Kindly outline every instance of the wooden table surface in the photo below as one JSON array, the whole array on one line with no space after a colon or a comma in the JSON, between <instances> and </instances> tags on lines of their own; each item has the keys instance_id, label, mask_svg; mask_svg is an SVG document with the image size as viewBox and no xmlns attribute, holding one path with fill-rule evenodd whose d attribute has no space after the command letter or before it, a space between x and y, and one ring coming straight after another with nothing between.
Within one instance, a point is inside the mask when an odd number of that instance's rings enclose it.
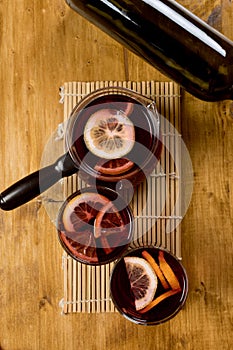
<instances>
[{"instance_id":1,"label":"wooden table surface","mask_svg":"<svg viewBox=\"0 0 233 350\"><path fill-rule=\"evenodd\" d=\"M165 350L191 349L198 350L233 349L232 336L233 277L232 273L233 193L233 102L208 103L202 102L185 93L182 97L182 133L193 163L194 175L194 191L188 211L182 223L182 247L183 263L189 276L189 294L185 308L172 320L159 326L149 327L138 326L128 321L117 313L87 314L73 314L62 316L58 304L63 292L63 277L61 269L61 249L56 238L56 232L39 198L11 212L0 211L0 350L7 350L81 350L104 349ZM0 179L1 191L25 175L38 169L45 144L52 133L63 118L63 106L59 104L59 87L66 81L115 80L169 80L154 69L69 9L64 0L49 1L45 0L1 0L0 5L0 55L1 59L0 74L0 162L1 166ZM229 0L179 0L179 2L233 40L233 2Z\"/></svg>"}]
</instances>

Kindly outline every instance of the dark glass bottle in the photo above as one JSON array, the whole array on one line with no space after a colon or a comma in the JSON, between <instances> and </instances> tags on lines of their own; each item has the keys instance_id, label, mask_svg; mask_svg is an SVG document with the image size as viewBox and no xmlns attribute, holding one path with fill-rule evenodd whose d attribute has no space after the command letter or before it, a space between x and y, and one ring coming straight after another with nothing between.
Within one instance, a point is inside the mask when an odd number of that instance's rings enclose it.
<instances>
[{"instance_id":1,"label":"dark glass bottle","mask_svg":"<svg viewBox=\"0 0 233 350\"><path fill-rule=\"evenodd\" d=\"M211 27L173 0L66 0L67 4L77 12L99 27L118 41L182 86L190 93L200 99L207 101L217 101L227 99L233 99L233 42Z\"/></svg>"}]
</instances>

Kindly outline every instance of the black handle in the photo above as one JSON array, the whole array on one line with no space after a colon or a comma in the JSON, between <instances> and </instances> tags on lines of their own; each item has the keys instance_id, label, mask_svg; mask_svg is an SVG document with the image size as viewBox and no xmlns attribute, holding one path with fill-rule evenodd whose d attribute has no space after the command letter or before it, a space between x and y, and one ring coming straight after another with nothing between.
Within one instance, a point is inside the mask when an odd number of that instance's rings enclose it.
<instances>
[{"instance_id":1,"label":"black handle","mask_svg":"<svg viewBox=\"0 0 233 350\"><path fill-rule=\"evenodd\" d=\"M79 171L70 157L69 152L59 158L54 164L50 165L39 170L29 175L22 179L17 182L0 194L0 208L4 210L11 210L16 208L26 203L37 196L44 191L50 187L62 178L69 176Z\"/></svg>"}]
</instances>

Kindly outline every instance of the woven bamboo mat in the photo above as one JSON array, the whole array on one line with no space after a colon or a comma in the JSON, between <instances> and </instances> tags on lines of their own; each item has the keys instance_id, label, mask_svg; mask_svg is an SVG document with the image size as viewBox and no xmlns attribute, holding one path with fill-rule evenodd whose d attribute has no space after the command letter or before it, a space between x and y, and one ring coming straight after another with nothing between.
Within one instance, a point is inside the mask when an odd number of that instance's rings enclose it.
<instances>
[{"instance_id":1,"label":"woven bamboo mat","mask_svg":"<svg viewBox=\"0 0 233 350\"><path fill-rule=\"evenodd\" d=\"M135 218L135 240L132 247L144 244L152 244L166 248L181 259L181 232L179 224L182 218L180 209L181 207L179 194L180 190L180 177L176 170L181 158L181 143L180 130L181 126L180 111L180 87L172 82L160 82L148 81L144 82L100 81L96 82L66 82L60 91L61 101L64 105L64 122L68 118L73 108L85 95L97 89L110 86L120 86L129 88L155 101L159 112L162 116L161 125L162 139L164 146L160 161L149 178L138 187L130 204ZM109 277L114 263L94 267L81 264L72 259L64 252L62 258L63 263L64 295L60 303L63 313L82 312L114 312L115 308L109 296ZM79 188L86 185L75 175L64 180L65 195L67 196ZM171 232L167 232L168 224L175 228ZM148 232L142 237L139 232Z\"/></svg>"}]
</instances>

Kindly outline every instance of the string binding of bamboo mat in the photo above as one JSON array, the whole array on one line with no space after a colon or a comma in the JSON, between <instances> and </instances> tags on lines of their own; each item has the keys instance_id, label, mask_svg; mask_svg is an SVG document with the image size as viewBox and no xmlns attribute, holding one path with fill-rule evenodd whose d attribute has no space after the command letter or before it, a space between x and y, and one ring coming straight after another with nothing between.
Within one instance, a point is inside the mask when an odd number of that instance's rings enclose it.
<instances>
[{"instance_id":1,"label":"string binding of bamboo mat","mask_svg":"<svg viewBox=\"0 0 233 350\"><path fill-rule=\"evenodd\" d=\"M181 259L181 229L179 224L182 219L180 206L175 205L179 196L180 186L180 177L176 170L176 163L181 161L180 147L181 139L181 120L180 116L181 102L181 89L176 83L170 82L140 81L142 82L122 81L94 81L92 82L66 82L60 89L60 101L64 106L64 121L66 121L75 105L90 92L101 88L113 86L129 88L155 101L159 112L169 123L161 122L162 140L165 146L162 153L160 161L149 178L138 187L130 204L135 218L135 239L130 248L146 244L152 244L166 248ZM79 263L63 252L62 261L64 288L64 295L60 302L60 306L63 314L82 312L94 313L99 312L116 312L110 297L109 288L110 274L115 262L101 266L90 266ZM86 186L76 174L64 180L64 189L66 197L78 189ZM175 223L173 232L166 233L167 222ZM175 157L170 157L169 148L174 151ZM144 206L145 201L150 201L145 213ZM139 232L148 232L142 238ZM176 133L172 132L175 127ZM170 128L170 123L174 127Z\"/></svg>"}]
</instances>

